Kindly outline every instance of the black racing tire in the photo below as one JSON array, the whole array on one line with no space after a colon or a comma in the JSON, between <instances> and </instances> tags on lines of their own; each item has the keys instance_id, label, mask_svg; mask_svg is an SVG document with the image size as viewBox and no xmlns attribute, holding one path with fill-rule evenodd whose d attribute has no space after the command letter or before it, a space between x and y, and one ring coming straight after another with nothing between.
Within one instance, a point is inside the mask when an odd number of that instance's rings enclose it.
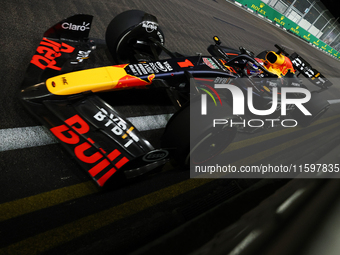
<instances>
[{"instance_id":1,"label":"black racing tire","mask_svg":"<svg viewBox=\"0 0 340 255\"><path fill-rule=\"evenodd\" d=\"M162 148L175 148L176 150L172 153L171 157L173 165L184 165L185 158L190 149L190 109L189 105L186 106L184 106L172 116L166 126L165 130L161 139L161 144Z\"/></svg>"},{"instance_id":2,"label":"black racing tire","mask_svg":"<svg viewBox=\"0 0 340 255\"><path fill-rule=\"evenodd\" d=\"M195 165L207 162L221 153L224 149L228 147L235 137L237 132L237 128L226 125L221 125L214 128L212 120L216 118L231 119L237 119L231 113L231 108L224 101L223 103L224 107L217 109L214 105L207 107L214 110L214 111L208 118L197 115L195 119L195 125L190 118L193 118L193 112L190 111L190 106L188 105L183 107L182 109L172 116L167 125L162 138L162 148L176 148L176 151L172 155L177 165L187 167L191 164ZM193 125L198 128L190 128L190 125ZM200 104L197 100L195 103Z\"/></svg>"},{"instance_id":3,"label":"black racing tire","mask_svg":"<svg viewBox=\"0 0 340 255\"><path fill-rule=\"evenodd\" d=\"M217 131L216 128L212 128L212 127L193 141L192 147L190 152L188 152L183 165L198 165L203 164L209 161L224 151L234 139L238 130L227 125L223 125L225 126L219 127Z\"/></svg>"},{"instance_id":4,"label":"black racing tire","mask_svg":"<svg viewBox=\"0 0 340 255\"><path fill-rule=\"evenodd\" d=\"M110 53L114 61L118 64L122 64L134 62L135 60L134 54L136 48L140 53L148 55L152 55L153 53L150 47L145 43L149 37L152 37L160 42L164 45L164 35L158 25L156 30L152 32L148 32L143 28L141 27L141 23L145 20L145 16L149 15L150 19L157 21L156 17L145 13L144 11L138 10L128 10L116 16L109 24L106 31L105 37L107 46ZM158 55L161 53L162 49L158 48L157 47L156 51ZM137 45L137 41L139 42Z\"/></svg>"},{"instance_id":5,"label":"black racing tire","mask_svg":"<svg viewBox=\"0 0 340 255\"><path fill-rule=\"evenodd\" d=\"M322 99L320 94L315 92L311 94L311 98L308 102L304 104L304 107L313 115L304 115L299 109L295 109L292 113L292 118L296 120L300 126L304 127L308 126L314 122L318 119L329 109L330 105L328 101L324 99Z\"/></svg>"}]
</instances>

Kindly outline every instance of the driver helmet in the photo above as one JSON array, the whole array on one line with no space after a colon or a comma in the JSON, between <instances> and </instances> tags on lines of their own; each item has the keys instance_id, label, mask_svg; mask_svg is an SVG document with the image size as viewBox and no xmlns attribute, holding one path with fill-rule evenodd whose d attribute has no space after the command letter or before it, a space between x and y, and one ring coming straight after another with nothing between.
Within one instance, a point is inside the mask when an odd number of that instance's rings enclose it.
<instances>
[{"instance_id":1,"label":"driver helmet","mask_svg":"<svg viewBox=\"0 0 340 255\"><path fill-rule=\"evenodd\" d=\"M254 77L258 76L261 72L261 68L260 70L257 65L249 61L248 61L245 66L244 71L245 74L249 77Z\"/></svg>"}]
</instances>

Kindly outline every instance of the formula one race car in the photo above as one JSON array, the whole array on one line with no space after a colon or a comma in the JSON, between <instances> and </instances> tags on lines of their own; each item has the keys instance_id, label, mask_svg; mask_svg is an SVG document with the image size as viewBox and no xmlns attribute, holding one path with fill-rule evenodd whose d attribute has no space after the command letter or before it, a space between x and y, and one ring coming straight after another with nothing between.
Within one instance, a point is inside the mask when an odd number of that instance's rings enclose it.
<instances>
[{"instance_id":1,"label":"formula one race car","mask_svg":"<svg viewBox=\"0 0 340 255\"><path fill-rule=\"evenodd\" d=\"M330 106L327 100L322 99L319 93L329 88L332 84L328 79L315 69L311 67L309 63L296 53L290 54L281 46L276 44L277 52L266 50L256 55L242 47L238 50L222 46L220 46L220 42L218 38L214 37L216 44L209 47L208 50L213 56L218 56L225 59L224 62L239 72L242 78L242 71L246 73L243 76L248 77L247 82L248 84L250 79L252 83L251 87L256 89L253 95L266 91L273 95L273 88L276 87L280 95L280 88L294 87L298 91L300 87L306 91L309 89L303 84L306 80L319 87L320 90L312 91L310 98L303 106L310 112L310 115L303 114L301 109L297 109L297 105L286 105L286 109L291 117L298 120L298 125L306 127L315 121L327 111ZM271 107L273 97L269 99L263 96L258 96L254 99L263 103L267 101L268 105L265 109ZM244 54L250 56L255 59L251 61L246 59L242 59ZM294 93L293 98L300 98L305 94ZM278 117L278 111L272 117L282 118L282 115ZM302 74L306 78L303 80L298 77ZM283 96L279 100L283 106ZM243 85L244 90L250 85ZM280 110L280 103L275 110ZM257 103L259 107L261 110L261 103ZM251 115L248 110L248 117ZM263 67L267 71L263 72ZM240 82L237 83L240 87Z\"/></svg>"},{"instance_id":2,"label":"formula one race car","mask_svg":"<svg viewBox=\"0 0 340 255\"><path fill-rule=\"evenodd\" d=\"M88 39L93 16L81 14L72 16L58 23L46 31L28 67L21 89L20 98L26 108L55 135L66 149L101 187L112 177L133 177L147 172L166 163L170 158L174 158L180 165L197 164L207 161L217 155L233 141L239 127L230 125L231 121L241 121L246 117L233 114L231 93L216 93L213 83L233 84L244 90L253 86L254 105L258 109L267 109L271 101L272 89L262 82L265 77L278 78L259 63L250 52L242 48L236 51L221 46L218 39L208 49L212 56L187 56L170 51L164 47L164 35L158 24L156 17L139 10L130 10L117 15L106 28L106 46L110 53L109 57L115 64L102 66L97 62L101 57L96 54L96 41ZM150 93L154 90L164 90L174 108L174 113L166 126L159 146L153 146L121 112L121 102L126 105L134 104L135 99L144 100L131 95ZM309 124L326 111L329 105L312 98L308 103L312 116L301 116L302 122ZM261 72L256 80L245 71L250 64ZM211 100L205 100L205 106L208 110L208 114L202 114L202 94L211 94ZM222 125L214 125L213 119L230 120ZM306 63L300 56L292 60L296 65ZM297 117L299 109L290 109ZM279 118L279 110L275 110L274 116ZM312 76L327 80L319 74ZM216 101L220 103L220 107L216 107ZM168 57L162 58L164 52Z\"/></svg>"}]
</instances>

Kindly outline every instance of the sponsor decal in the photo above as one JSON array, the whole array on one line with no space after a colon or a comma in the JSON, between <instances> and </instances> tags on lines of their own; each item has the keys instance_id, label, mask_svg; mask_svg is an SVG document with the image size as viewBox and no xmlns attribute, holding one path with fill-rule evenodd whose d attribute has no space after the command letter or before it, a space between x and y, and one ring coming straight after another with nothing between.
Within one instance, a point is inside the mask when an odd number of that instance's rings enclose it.
<instances>
[{"instance_id":1,"label":"sponsor decal","mask_svg":"<svg viewBox=\"0 0 340 255\"><path fill-rule=\"evenodd\" d=\"M143 75L143 74L140 69L138 65L136 65L138 64L134 65L134 69L136 70L137 73L135 74L140 76Z\"/></svg>"},{"instance_id":2,"label":"sponsor decal","mask_svg":"<svg viewBox=\"0 0 340 255\"><path fill-rule=\"evenodd\" d=\"M261 8L265 7L265 4L263 3L261 3L260 6L256 6L255 4L252 4L251 7L253 9L259 13L260 13L264 15L266 15L266 11L265 11Z\"/></svg>"},{"instance_id":3,"label":"sponsor decal","mask_svg":"<svg viewBox=\"0 0 340 255\"><path fill-rule=\"evenodd\" d=\"M156 151L152 151L143 156L143 161L148 162L152 162L164 159L165 158L169 155L169 152L165 150L154 150Z\"/></svg>"},{"instance_id":4,"label":"sponsor decal","mask_svg":"<svg viewBox=\"0 0 340 255\"><path fill-rule=\"evenodd\" d=\"M203 62L212 69L219 69L219 68L214 61L210 58L203 58Z\"/></svg>"},{"instance_id":5,"label":"sponsor decal","mask_svg":"<svg viewBox=\"0 0 340 255\"><path fill-rule=\"evenodd\" d=\"M167 67L166 69L165 65L162 65L162 63L158 61L159 62L156 62L154 63L157 69L158 69L163 72L168 72Z\"/></svg>"},{"instance_id":6,"label":"sponsor decal","mask_svg":"<svg viewBox=\"0 0 340 255\"><path fill-rule=\"evenodd\" d=\"M104 122L105 127L110 128L113 135L118 136L119 136L126 141L124 145L125 148L127 148L134 142L132 141L139 142L139 138L133 133L134 127L133 126L129 127L127 123L122 119L118 117L108 113L105 109L102 108L92 117L99 122ZM125 139L129 136L130 139Z\"/></svg>"},{"instance_id":7,"label":"sponsor decal","mask_svg":"<svg viewBox=\"0 0 340 255\"><path fill-rule=\"evenodd\" d=\"M309 41L311 40L310 36L311 34L306 35L308 36L304 35L303 34L303 38Z\"/></svg>"},{"instance_id":8,"label":"sponsor decal","mask_svg":"<svg viewBox=\"0 0 340 255\"><path fill-rule=\"evenodd\" d=\"M138 67L141 72L145 75L146 75L150 74L143 65L144 64L138 64Z\"/></svg>"},{"instance_id":9,"label":"sponsor decal","mask_svg":"<svg viewBox=\"0 0 340 255\"><path fill-rule=\"evenodd\" d=\"M61 27L66 30L81 31L87 31L85 30L90 29L90 23L83 22L83 24L81 25L74 24L72 23L71 23L66 22L62 23Z\"/></svg>"},{"instance_id":10,"label":"sponsor decal","mask_svg":"<svg viewBox=\"0 0 340 255\"><path fill-rule=\"evenodd\" d=\"M194 65L193 66L192 62L187 59L185 61L181 62L177 62L178 65L182 68L189 67L193 67Z\"/></svg>"},{"instance_id":11,"label":"sponsor decal","mask_svg":"<svg viewBox=\"0 0 340 255\"><path fill-rule=\"evenodd\" d=\"M316 45L319 46L320 40L316 40L318 41L315 41L312 43Z\"/></svg>"},{"instance_id":12,"label":"sponsor decal","mask_svg":"<svg viewBox=\"0 0 340 255\"><path fill-rule=\"evenodd\" d=\"M129 68L133 74L133 75L137 76L148 75L163 72L163 73L173 71L173 69L170 64L166 61L162 62L158 61L157 62L143 63L135 64L131 64L130 63Z\"/></svg>"},{"instance_id":13,"label":"sponsor decal","mask_svg":"<svg viewBox=\"0 0 340 255\"><path fill-rule=\"evenodd\" d=\"M160 40L161 44L164 44L164 38L161 32L159 31L157 31L157 34Z\"/></svg>"},{"instance_id":14,"label":"sponsor decal","mask_svg":"<svg viewBox=\"0 0 340 255\"><path fill-rule=\"evenodd\" d=\"M61 67L56 66L57 63L55 59L59 57L64 53L71 53L73 52L75 48L63 42L62 43L58 43L54 41L50 40L46 38L43 38L43 39L38 47L36 51L36 53L32 58L30 63L34 64L35 65L41 69L44 70L47 68L53 69L59 71L61 70Z\"/></svg>"},{"instance_id":15,"label":"sponsor decal","mask_svg":"<svg viewBox=\"0 0 340 255\"><path fill-rule=\"evenodd\" d=\"M68 85L67 79L65 77L61 77L63 84L64 85Z\"/></svg>"},{"instance_id":16,"label":"sponsor decal","mask_svg":"<svg viewBox=\"0 0 340 255\"><path fill-rule=\"evenodd\" d=\"M143 21L142 23L142 27L146 29L145 30L149 33L153 33L152 32L158 29L158 24L155 22L147 21Z\"/></svg>"},{"instance_id":17,"label":"sponsor decal","mask_svg":"<svg viewBox=\"0 0 340 255\"><path fill-rule=\"evenodd\" d=\"M124 157L118 158L122 154L118 149L114 149L112 152L108 153L101 148L90 138L88 138L85 142L81 143L79 138L89 132L90 126L78 115L74 115L65 121L62 125L51 128L50 131L61 141L65 143L70 145L74 145L73 151L78 160L90 165L90 169L88 172L91 176L95 178L97 182L102 187L106 181L119 169L128 162L129 162L129 158ZM99 175L99 178L95 177Z\"/></svg>"},{"instance_id":18,"label":"sponsor decal","mask_svg":"<svg viewBox=\"0 0 340 255\"><path fill-rule=\"evenodd\" d=\"M223 77L216 77L214 81L215 84L228 84L230 83L232 79L228 77L229 78Z\"/></svg>"},{"instance_id":19,"label":"sponsor decal","mask_svg":"<svg viewBox=\"0 0 340 255\"><path fill-rule=\"evenodd\" d=\"M298 34L299 34L300 31L297 30L301 27L298 26L295 28L292 27L290 30L295 33Z\"/></svg>"},{"instance_id":20,"label":"sponsor decal","mask_svg":"<svg viewBox=\"0 0 340 255\"><path fill-rule=\"evenodd\" d=\"M156 73L160 72L156 69L153 69L149 64L145 63L139 65L142 65L143 67L146 71L146 72L150 74Z\"/></svg>"},{"instance_id":21,"label":"sponsor decal","mask_svg":"<svg viewBox=\"0 0 340 255\"><path fill-rule=\"evenodd\" d=\"M173 69L170 64L166 61L164 62L163 63L165 67L166 67L168 71L173 71Z\"/></svg>"},{"instance_id":22,"label":"sponsor decal","mask_svg":"<svg viewBox=\"0 0 340 255\"><path fill-rule=\"evenodd\" d=\"M83 51L79 50L77 54L76 62L71 62L71 64L77 64L83 62L83 60L88 59L91 52L91 50Z\"/></svg>"},{"instance_id":23,"label":"sponsor decal","mask_svg":"<svg viewBox=\"0 0 340 255\"><path fill-rule=\"evenodd\" d=\"M286 25L285 24L285 22L283 22L283 21L285 17L283 16L282 15L280 19L279 19L275 17L274 20L274 21L282 26Z\"/></svg>"}]
</instances>

